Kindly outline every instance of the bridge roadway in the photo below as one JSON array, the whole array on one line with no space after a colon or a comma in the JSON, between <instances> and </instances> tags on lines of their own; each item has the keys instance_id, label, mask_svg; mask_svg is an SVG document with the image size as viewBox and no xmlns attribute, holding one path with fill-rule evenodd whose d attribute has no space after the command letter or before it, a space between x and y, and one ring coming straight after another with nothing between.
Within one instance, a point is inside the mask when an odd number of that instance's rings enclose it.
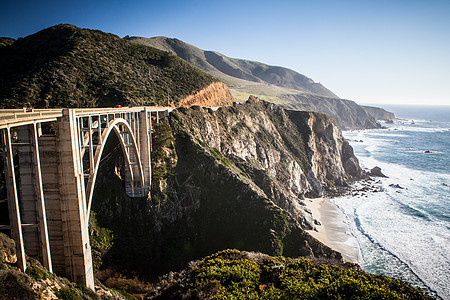
<instances>
[{"instance_id":1,"label":"bridge roadway","mask_svg":"<svg viewBox=\"0 0 450 300\"><path fill-rule=\"evenodd\" d=\"M66 109L0 109L0 124L1 152L4 164L6 199L0 199L0 203L7 203L8 207L10 224L0 225L0 229L9 229L16 244L16 250L19 267L25 272L26 266L25 253L38 260L50 271L93 289L94 283L91 249L89 242L88 222L97 173L106 142L113 131L117 135L124 154L125 168L124 172L126 193L132 197L143 197L149 193L151 184L151 142L152 122L159 122L160 118L167 116L173 108L169 107L123 107L118 108Z\"/></svg>"}]
</instances>

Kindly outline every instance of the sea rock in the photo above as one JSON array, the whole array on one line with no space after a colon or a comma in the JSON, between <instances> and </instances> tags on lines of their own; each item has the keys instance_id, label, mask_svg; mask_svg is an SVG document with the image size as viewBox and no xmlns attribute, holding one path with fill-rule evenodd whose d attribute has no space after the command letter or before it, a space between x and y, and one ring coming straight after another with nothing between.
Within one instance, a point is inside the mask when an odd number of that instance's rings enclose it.
<instances>
[{"instance_id":1,"label":"sea rock","mask_svg":"<svg viewBox=\"0 0 450 300\"><path fill-rule=\"evenodd\" d=\"M375 167L371 169L369 174L373 176L382 177L386 177L386 178L388 177L381 172L381 168L377 166L375 166Z\"/></svg>"},{"instance_id":2,"label":"sea rock","mask_svg":"<svg viewBox=\"0 0 450 300\"><path fill-rule=\"evenodd\" d=\"M426 150L422 153L428 153L426 154L431 153L433 152L429 150Z\"/></svg>"},{"instance_id":3,"label":"sea rock","mask_svg":"<svg viewBox=\"0 0 450 300\"><path fill-rule=\"evenodd\" d=\"M389 188L390 187L401 189L405 189L402 187L398 184L389 184Z\"/></svg>"}]
</instances>

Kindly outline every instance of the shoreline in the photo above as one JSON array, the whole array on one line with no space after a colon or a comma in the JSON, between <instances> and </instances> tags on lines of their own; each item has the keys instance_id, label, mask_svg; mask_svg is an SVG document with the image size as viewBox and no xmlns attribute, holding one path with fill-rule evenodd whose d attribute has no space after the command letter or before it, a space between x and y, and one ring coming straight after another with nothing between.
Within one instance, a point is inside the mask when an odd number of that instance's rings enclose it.
<instances>
[{"instance_id":1,"label":"shoreline","mask_svg":"<svg viewBox=\"0 0 450 300\"><path fill-rule=\"evenodd\" d=\"M306 230L310 235L329 247L341 253L344 261L360 264L360 250L356 239L349 233L349 229L347 224L345 221L345 216L337 206L327 198L306 198L304 201L307 207L311 212L313 219L318 221L320 225L314 224L317 230Z\"/></svg>"}]
</instances>

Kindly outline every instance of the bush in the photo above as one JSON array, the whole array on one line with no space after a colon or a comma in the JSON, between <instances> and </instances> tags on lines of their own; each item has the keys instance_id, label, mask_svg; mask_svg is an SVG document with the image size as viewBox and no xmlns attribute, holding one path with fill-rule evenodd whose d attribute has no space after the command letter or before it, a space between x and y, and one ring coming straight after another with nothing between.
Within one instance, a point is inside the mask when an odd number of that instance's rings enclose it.
<instances>
[{"instance_id":1,"label":"bush","mask_svg":"<svg viewBox=\"0 0 450 300\"><path fill-rule=\"evenodd\" d=\"M206 297L213 299L432 299L427 295L404 282L384 276L370 274L350 265L343 267L323 265L318 265L305 258L294 259L282 257L272 257L264 255L233 250L226 250L205 258L199 262L192 263L190 268L180 273L163 278L162 284L157 287L161 290L158 295L159 299L171 298L176 295L184 299L194 299Z\"/></svg>"}]
</instances>

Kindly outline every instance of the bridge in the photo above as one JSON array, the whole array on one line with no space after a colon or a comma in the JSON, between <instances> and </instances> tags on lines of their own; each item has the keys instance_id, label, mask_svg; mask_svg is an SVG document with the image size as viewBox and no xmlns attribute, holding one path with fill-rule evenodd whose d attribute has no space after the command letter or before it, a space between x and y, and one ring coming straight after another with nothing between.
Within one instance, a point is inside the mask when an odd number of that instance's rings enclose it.
<instances>
[{"instance_id":1,"label":"bridge","mask_svg":"<svg viewBox=\"0 0 450 300\"><path fill-rule=\"evenodd\" d=\"M159 118L166 117L173 108L165 107L132 107L128 108L60 109L0 109L0 125L1 153L4 163L4 179L7 197L0 201L8 203L9 224L0 225L0 229L10 229L12 237L15 241L18 264L22 271L26 270L26 254L40 261L48 270L94 290L94 281L91 251L89 240L88 223L97 174L106 142L113 131L117 135L123 152L125 164L125 190L130 197L142 197L149 194L151 183L151 144L152 120L159 122Z\"/></svg>"}]
</instances>

